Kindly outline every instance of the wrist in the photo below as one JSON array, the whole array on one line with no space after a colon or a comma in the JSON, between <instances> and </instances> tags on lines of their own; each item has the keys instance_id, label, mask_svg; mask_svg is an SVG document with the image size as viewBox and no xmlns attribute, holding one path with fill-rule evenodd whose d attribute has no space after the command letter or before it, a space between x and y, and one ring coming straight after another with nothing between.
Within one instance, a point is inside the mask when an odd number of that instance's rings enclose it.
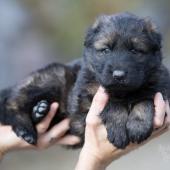
<instances>
[{"instance_id":1,"label":"wrist","mask_svg":"<svg viewBox=\"0 0 170 170\"><path fill-rule=\"evenodd\" d=\"M82 150L80 154L78 162L76 168L76 170L105 170L105 169L107 165L102 162L95 154L93 154L87 150L83 148L82 149Z\"/></svg>"}]
</instances>

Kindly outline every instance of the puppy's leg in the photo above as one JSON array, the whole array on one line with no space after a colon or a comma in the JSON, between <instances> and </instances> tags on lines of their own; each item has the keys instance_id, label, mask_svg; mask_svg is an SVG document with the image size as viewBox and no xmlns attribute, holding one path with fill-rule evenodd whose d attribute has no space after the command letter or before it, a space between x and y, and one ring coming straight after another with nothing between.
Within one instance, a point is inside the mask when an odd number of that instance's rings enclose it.
<instances>
[{"instance_id":1,"label":"puppy's leg","mask_svg":"<svg viewBox=\"0 0 170 170\"><path fill-rule=\"evenodd\" d=\"M20 90L16 92L14 89L9 91L9 93L8 95L6 90L7 98L2 99L2 95L0 103L1 104L0 113L0 122L3 124L7 125L11 125L13 129L17 136L21 137L26 141L31 144L36 144L37 139L37 135L34 124L36 122L35 120L37 120L38 116L34 120L32 115L31 116L32 107L34 106L34 102L40 97L43 97L43 92L39 91L38 89L34 88L35 90L35 92L41 92L36 95L36 93L26 93L29 91L27 90L22 91L20 88ZM46 113L43 114L42 117L45 116ZM39 105L42 107L42 104ZM28 94L32 94L31 96ZM15 91L16 93L13 92Z\"/></svg>"},{"instance_id":2,"label":"puppy's leg","mask_svg":"<svg viewBox=\"0 0 170 170\"><path fill-rule=\"evenodd\" d=\"M0 93L0 106L1 104L0 111L0 123L6 125L11 125L13 129L17 136L21 137L29 143L34 144L36 143L37 136L36 131L30 118L28 113L27 115L23 110L24 109L19 109L17 103L16 105L16 101L11 99L9 100L11 93L11 89L5 89L7 90L2 90Z\"/></svg>"},{"instance_id":3,"label":"puppy's leg","mask_svg":"<svg viewBox=\"0 0 170 170\"><path fill-rule=\"evenodd\" d=\"M68 133L79 137L80 139L80 143L70 147L69 145L68 148L72 148L74 149L82 147L84 143L85 126L85 122L86 116L87 114L80 113L80 115L75 116L71 117L70 128L68 132Z\"/></svg>"},{"instance_id":4,"label":"puppy's leg","mask_svg":"<svg viewBox=\"0 0 170 170\"><path fill-rule=\"evenodd\" d=\"M16 113L14 113L15 115L16 116L12 115L11 114L12 122L10 119L9 124L13 126L12 127L13 131L15 132L17 136L23 139L27 142L31 144L34 144L34 146L37 142L37 133L35 127L34 127L32 122L30 118L27 114L23 113L20 114L20 115ZM7 124L9 123L7 122L6 122ZM11 111L10 114L12 113Z\"/></svg>"},{"instance_id":5,"label":"puppy's leg","mask_svg":"<svg viewBox=\"0 0 170 170\"><path fill-rule=\"evenodd\" d=\"M153 122L154 110L154 106L153 101L144 101L135 105L130 114L128 118L127 124L126 125L130 141L139 143L143 141L148 138L151 134L153 129Z\"/></svg>"},{"instance_id":6,"label":"puppy's leg","mask_svg":"<svg viewBox=\"0 0 170 170\"><path fill-rule=\"evenodd\" d=\"M60 102L61 98L61 93L66 95L73 80L73 78L70 71L68 72L65 66L54 64L56 65L51 65L32 74L24 81L20 84L8 90L5 90L0 93L0 99L5 98L0 102L3 107L4 108L0 108L0 122L3 124L13 125L12 126L17 135L22 137L28 142L32 144L36 143L36 132L34 126L34 124L40 121L47 113L49 109L50 104L55 101ZM34 106L38 103L38 107L33 109L35 111L31 114ZM42 100L47 100L43 102L37 103ZM67 78L67 75L69 80L67 83ZM64 86L67 84L70 86ZM38 115L37 113L38 110Z\"/></svg>"},{"instance_id":7,"label":"puppy's leg","mask_svg":"<svg viewBox=\"0 0 170 170\"><path fill-rule=\"evenodd\" d=\"M122 149L126 147L129 143L129 141L126 129L126 124L128 116L128 113L126 107L119 103L109 103L105 108L101 115L102 120L106 127L107 131L107 135L110 142L115 146Z\"/></svg>"}]
</instances>

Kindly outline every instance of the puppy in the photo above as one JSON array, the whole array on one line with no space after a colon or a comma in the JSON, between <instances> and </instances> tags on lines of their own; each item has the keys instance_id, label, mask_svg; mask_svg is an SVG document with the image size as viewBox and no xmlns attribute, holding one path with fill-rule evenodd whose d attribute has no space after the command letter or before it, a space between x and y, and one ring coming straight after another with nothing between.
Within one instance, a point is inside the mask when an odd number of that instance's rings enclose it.
<instances>
[{"instance_id":1,"label":"puppy","mask_svg":"<svg viewBox=\"0 0 170 170\"><path fill-rule=\"evenodd\" d=\"M12 125L14 132L31 144L36 144L37 138L37 134L34 126L45 116L49 109L50 104L55 101L59 102L60 106L59 112L51 124L57 123L68 116L71 120L69 133L81 137L81 143L75 147L83 145L84 139L85 119L91 104L94 95L100 85L104 87L109 96L109 100L105 108L100 115L103 122L106 127L109 141L118 148L125 148L130 142L139 143L148 138L151 134L153 130L153 123L154 109L153 98L156 92L161 92L165 99L169 99L170 93L169 87L170 83L170 77L168 72L162 63L161 40L161 35L151 21L147 19L138 17L129 13L121 13L113 15L104 15L100 16L88 31L85 38L83 58L67 65L55 63L33 73L20 84L8 89L3 90L0 95L1 100L0 121L4 124Z\"/></svg>"}]
</instances>

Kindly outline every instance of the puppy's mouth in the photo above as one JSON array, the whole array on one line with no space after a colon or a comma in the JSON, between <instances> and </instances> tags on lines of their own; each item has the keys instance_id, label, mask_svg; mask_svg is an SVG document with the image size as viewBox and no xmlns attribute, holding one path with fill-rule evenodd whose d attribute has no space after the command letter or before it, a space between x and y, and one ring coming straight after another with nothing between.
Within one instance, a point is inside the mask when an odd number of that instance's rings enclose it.
<instances>
[{"instance_id":1,"label":"puppy's mouth","mask_svg":"<svg viewBox=\"0 0 170 170\"><path fill-rule=\"evenodd\" d=\"M128 85L128 81L126 79L122 79L118 80L119 79L114 79L113 82L112 86L113 85L114 86L123 87L127 87Z\"/></svg>"},{"instance_id":2,"label":"puppy's mouth","mask_svg":"<svg viewBox=\"0 0 170 170\"><path fill-rule=\"evenodd\" d=\"M124 84L124 83L119 82L119 83L106 86L104 87L107 89L114 91L133 91L137 89L137 87L132 86Z\"/></svg>"},{"instance_id":3,"label":"puppy's mouth","mask_svg":"<svg viewBox=\"0 0 170 170\"><path fill-rule=\"evenodd\" d=\"M109 82L100 82L100 83L103 87L109 91L118 92L127 92L136 91L139 87L140 89L140 85L132 83L125 79L123 80L112 80L111 82L107 81Z\"/></svg>"}]
</instances>

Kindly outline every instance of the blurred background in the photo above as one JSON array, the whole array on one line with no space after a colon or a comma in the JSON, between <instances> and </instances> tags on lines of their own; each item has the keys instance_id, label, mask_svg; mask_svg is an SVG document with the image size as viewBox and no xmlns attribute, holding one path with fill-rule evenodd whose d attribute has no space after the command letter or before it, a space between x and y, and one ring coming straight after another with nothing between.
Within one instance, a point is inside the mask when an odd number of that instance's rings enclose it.
<instances>
[{"instance_id":1,"label":"blurred background","mask_svg":"<svg viewBox=\"0 0 170 170\"><path fill-rule=\"evenodd\" d=\"M81 57L85 32L87 30L88 26L92 24L97 16L103 13L108 14L125 11L132 12L140 16L150 16L158 25L164 37L163 44L164 62L169 68L170 64L170 0L105 0L101 1L97 0L88 0L90 1L77 0L0 0L0 89L14 84L24 78L29 72L55 61L62 62L67 62L79 57ZM0 165L0 170L34 170L38 169L45 170L73 170L78 158L79 150L75 151L66 151L64 148L54 147L42 152L29 151L15 152L7 155ZM158 170L162 169L169 170L170 166L170 133L165 134L141 148L131 153L117 161L113 162L109 169L124 170L122 169L132 170L137 168L139 170L148 170L153 169Z\"/></svg>"}]
</instances>

